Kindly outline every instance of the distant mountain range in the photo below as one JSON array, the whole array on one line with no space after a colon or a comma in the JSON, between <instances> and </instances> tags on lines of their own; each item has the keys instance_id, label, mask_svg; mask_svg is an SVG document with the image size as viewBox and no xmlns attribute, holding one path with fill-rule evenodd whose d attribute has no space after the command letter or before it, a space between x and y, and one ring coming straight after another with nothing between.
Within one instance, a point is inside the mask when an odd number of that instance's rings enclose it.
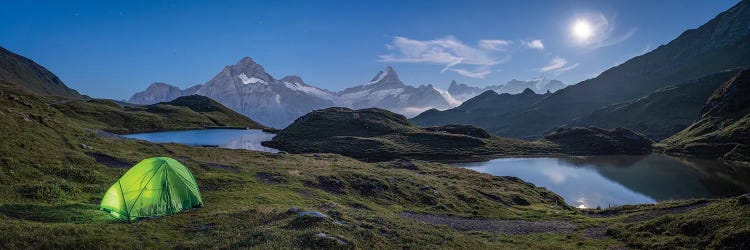
<instances>
[{"instance_id":1,"label":"distant mountain range","mask_svg":"<svg viewBox=\"0 0 750 250\"><path fill-rule=\"evenodd\" d=\"M313 110L336 106L348 107L358 109L375 107L384 109L411 117L429 109L447 109L459 105L462 101L480 93L479 91L491 89L497 91L519 93L524 89L516 90L522 87L531 88L542 93L558 89L565 84L559 81L541 78L528 81L513 80L504 85L496 85L483 88L471 87L464 84L458 85L454 83L448 91L437 88L432 85L409 86L402 82L393 68L389 67L377 73L369 82L337 92L333 92L307 84L298 76L287 76L279 80L265 72L264 68L247 56L234 65L227 66L212 79L204 84L194 86L184 90L166 83L153 83L147 89L132 96L128 101L137 104L151 104L170 101L178 97L195 94L209 97L231 108L268 126L283 128L299 117ZM462 98L457 100L451 91Z\"/></svg>"},{"instance_id":2,"label":"distant mountain range","mask_svg":"<svg viewBox=\"0 0 750 250\"><path fill-rule=\"evenodd\" d=\"M524 81L513 79L505 84L499 85L491 85L483 88L471 86L453 81L448 88L448 92L457 100L463 102L488 90L491 90L501 94L503 93L516 94L523 92L525 89L529 89L535 93L542 94L549 92L555 92L566 87L564 83L558 80L551 80L542 76L535 79Z\"/></svg>"},{"instance_id":3,"label":"distant mountain range","mask_svg":"<svg viewBox=\"0 0 750 250\"><path fill-rule=\"evenodd\" d=\"M560 126L581 125L581 121L595 121L586 117L597 111L612 105L630 102L643 98L665 87L688 82L729 69L750 65L750 1L742 1L733 7L696 29L688 30L671 42L643 55L631 59L622 64L605 71L595 78L567 87L544 97L540 100L528 101L532 105L522 105L515 107L502 107L504 99L501 98L494 102L484 102L484 107L476 107L475 110L494 109L506 110L501 114L495 113L491 115L481 112L463 112L460 107L442 112L429 111L413 119L415 123L427 126L438 126L452 120L482 127L499 136L528 139L536 139ZM684 86L671 90L674 96L690 95L694 86ZM634 109L630 117L649 119L649 109ZM680 126L688 126L684 120L675 127L669 127L668 131L679 131ZM703 89L703 95L692 95L696 98L705 98L711 91ZM689 108L686 112L694 112L697 117L698 108ZM670 108L674 105L683 105L678 102L669 102ZM717 82L713 81L707 85L716 86ZM699 104L706 99L697 99ZM662 139L666 134L658 134ZM667 96L663 93L654 95ZM652 131L656 134L664 132Z\"/></svg>"}]
</instances>

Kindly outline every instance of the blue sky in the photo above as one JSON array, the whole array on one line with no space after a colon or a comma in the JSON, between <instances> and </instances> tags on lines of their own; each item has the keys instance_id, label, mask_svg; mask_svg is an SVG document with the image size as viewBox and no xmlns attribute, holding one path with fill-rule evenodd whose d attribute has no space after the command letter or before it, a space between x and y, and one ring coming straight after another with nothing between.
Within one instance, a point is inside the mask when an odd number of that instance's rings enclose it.
<instances>
[{"instance_id":1,"label":"blue sky","mask_svg":"<svg viewBox=\"0 0 750 250\"><path fill-rule=\"evenodd\" d=\"M737 0L620 1L273 1L6 1L0 11L0 46L30 58L51 70L70 86L93 97L124 99L158 80L182 87L205 83L227 65L233 64L245 56L251 56L276 78L292 74L300 75L307 83L335 91L366 82L387 65L392 65L406 84L432 84L446 89L452 79L477 86L503 83L513 78L528 79L543 75L572 84L594 76L606 69L668 42L686 30L697 27L735 4ZM572 27L580 21L593 31L588 35L575 36Z\"/></svg>"}]
</instances>

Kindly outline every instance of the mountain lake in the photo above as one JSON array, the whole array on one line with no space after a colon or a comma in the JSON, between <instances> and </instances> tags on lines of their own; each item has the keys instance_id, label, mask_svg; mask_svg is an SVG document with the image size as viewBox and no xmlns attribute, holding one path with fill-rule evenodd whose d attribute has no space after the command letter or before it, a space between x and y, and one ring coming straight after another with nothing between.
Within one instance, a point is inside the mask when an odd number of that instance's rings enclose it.
<instances>
[{"instance_id":1,"label":"mountain lake","mask_svg":"<svg viewBox=\"0 0 750 250\"><path fill-rule=\"evenodd\" d=\"M276 134L264 132L259 129L202 129L200 130L193 130L171 131L145 133L127 134L122 136L133 139L138 139L158 143L175 143L193 146L198 146L217 147L233 149L242 149L267 152L275 153L280 151L267 147L261 145L261 142L271 140Z\"/></svg>"},{"instance_id":2,"label":"mountain lake","mask_svg":"<svg viewBox=\"0 0 750 250\"><path fill-rule=\"evenodd\" d=\"M515 176L523 180L548 189L560 195L570 205L582 208L605 208L618 205L652 203L659 201L680 199L726 197L739 195L750 192L750 168L746 167L726 165L721 161L674 157L660 154L638 156L626 156L622 155L610 156L565 157L555 158L503 158L482 162L455 164L461 167L497 176Z\"/></svg>"}]
</instances>

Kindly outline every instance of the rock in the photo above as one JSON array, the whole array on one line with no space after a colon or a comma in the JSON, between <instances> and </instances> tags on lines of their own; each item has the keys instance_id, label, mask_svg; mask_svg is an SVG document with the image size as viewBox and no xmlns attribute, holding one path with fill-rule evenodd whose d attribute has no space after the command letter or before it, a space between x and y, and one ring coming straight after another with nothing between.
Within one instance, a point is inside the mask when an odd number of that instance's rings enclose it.
<instances>
[{"instance_id":1,"label":"rock","mask_svg":"<svg viewBox=\"0 0 750 250\"><path fill-rule=\"evenodd\" d=\"M290 222L289 226L296 229L307 228L319 223L320 223L329 219L330 217L320 212L314 211L304 211L302 212L298 212L296 217Z\"/></svg>"},{"instance_id":2,"label":"rock","mask_svg":"<svg viewBox=\"0 0 750 250\"><path fill-rule=\"evenodd\" d=\"M750 204L750 193L747 193L737 197L738 200L741 205L746 205Z\"/></svg>"},{"instance_id":3,"label":"rock","mask_svg":"<svg viewBox=\"0 0 750 250\"><path fill-rule=\"evenodd\" d=\"M324 243L322 244L317 244L315 245L322 246L344 246L350 244L343 240L329 235L325 233L318 233L313 236L315 239L315 241L320 241L317 243Z\"/></svg>"},{"instance_id":4,"label":"rock","mask_svg":"<svg viewBox=\"0 0 750 250\"><path fill-rule=\"evenodd\" d=\"M301 211L303 212L298 212L297 216L298 218L305 217L313 218L318 219L323 219L328 218L328 216L320 212L314 211Z\"/></svg>"},{"instance_id":5,"label":"rock","mask_svg":"<svg viewBox=\"0 0 750 250\"><path fill-rule=\"evenodd\" d=\"M94 148L86 144L80 144L80 147L85 150L91 150Z\"/></svg>"},{"instance_id":6,"label":"rock","mask_svg":"<svg viewBox=\"0 0 750 250\"><path fill-rule=\"evenodd\" d=\"M300 212L300 208L296 207L292 206L294 207L290 207L287 211L287 213L298 213Z\"/></svg>"}]
</instances>

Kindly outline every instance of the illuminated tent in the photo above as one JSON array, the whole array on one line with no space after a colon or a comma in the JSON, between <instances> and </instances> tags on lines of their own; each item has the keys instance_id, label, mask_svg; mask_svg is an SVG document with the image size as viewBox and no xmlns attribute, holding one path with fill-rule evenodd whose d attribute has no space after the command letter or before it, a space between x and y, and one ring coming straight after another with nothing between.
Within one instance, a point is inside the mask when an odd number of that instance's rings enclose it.
<instances>
[{"instance_id":1,"label":"illuminated tent","mask_svg":"<svg viewBox=\"0 0 750 250\"><path fill-rule=\"evenodd\" d=\"M202 199L195 179L190 170L176 160L166 157L158 157L145 159L131 168L113 185L107 191L101 201L100 209L121 220L130 222L140 218L160 216L172 214L195 207L203 206Z\"/></svg>"}]
</instances>

